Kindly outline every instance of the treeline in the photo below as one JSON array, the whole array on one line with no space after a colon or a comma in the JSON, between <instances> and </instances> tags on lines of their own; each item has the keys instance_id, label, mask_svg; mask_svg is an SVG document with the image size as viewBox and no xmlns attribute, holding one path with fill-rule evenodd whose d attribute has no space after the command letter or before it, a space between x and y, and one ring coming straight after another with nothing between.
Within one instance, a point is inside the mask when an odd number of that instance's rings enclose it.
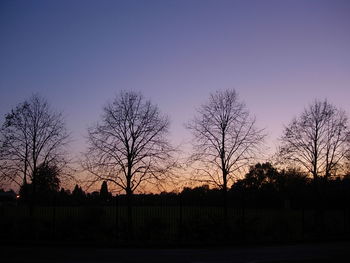
<instances>
[{"instance_id":1,"label":"treeline","mask_svg":"<svg viewBox=\"0 0 350 263\"><path fill-rule=\"evenodd\" d=\"M241 171L261 159L266 131L258 127L255 119L241 100L235 90L222 90L210 94L208 100L199 107L195 116L185 125L192 134L192 151L179 158L180 151L169 140L170 121L168 116L162 113L158 106L144 98L142 94L131 91L122 91L109 103L103 109L100 121L89 127L87 131L87 148L82 156L79 169L85 172L86 176L83 181L99 185L104 182L110 183L122 193L114 202L126 200L129 210L128 215L131 219L131 207L138 204L142 199L151 204L163 199L177 203L189 203L199 199L206 205L221 203L225 208L232 205L267 207L316 204L315 207L333 203L333 197L339 203L344 202L340 195L346 191L350 159L350 131L347 113L325 100L316 100L307 107L285 127L278 150L272 159L280 166L274 167L269 163L253 165L243 179L238 179ZM110 194L103 194L99 192L86 193L78 186L71 192L60 189L61 182L74 178L74 173L67 177L70 159L66 147L70 140L62 113L53 110L45 99L36 94L19 104L8 113L0 129L0 183L19 186L21 203L39 204L50 203L69 205L112 203L113 199ZM138 195L140 189L144 189L151 185L158 185L179 181L179 175L187 173L194 181L218 187L216 190L206 186L190 189L186 188L180 194L166 193L158 195ZM301 170L282 170L282 167L296 167Z\"/></svg>"},{"instance_id":2,"label":"treeline","mask_svg":"<svg viewBox=\"0 0 350 263\"><path fill-rule=\"evenodd\" d=\"M319 183L320 191L319 195L315 196L313 180L304 173L295 169L279 170L269 163L259 163L254 166L251 166L248 173L241 179L236 182L228 191L228 199L229 207L241 208L302 209L309 209L314 208L315 203L321 203L324 209L342 209L347 207L350 201L350 174L321 180ZM125 194L120 194L114 195L108 191L107 183L104 181L101 186L100 190L89 193L85 192L80 186L76 185L73 191L62 189L58 190L57 188L39 187L36 193L36 204L46 206L56 205L57 206L127 206L127 198ZM178 193L172 192L164 192L157 194L133 194L133 206L223 206L223 193L221 188L210 188L208 184L191 188L185 186L182 191ZM20 197L18 201L20 205L27 205L34 199L30 192L22 187L20 193ZM32 186L28 183L27 188Z\"/></svg>"}]
</instances>

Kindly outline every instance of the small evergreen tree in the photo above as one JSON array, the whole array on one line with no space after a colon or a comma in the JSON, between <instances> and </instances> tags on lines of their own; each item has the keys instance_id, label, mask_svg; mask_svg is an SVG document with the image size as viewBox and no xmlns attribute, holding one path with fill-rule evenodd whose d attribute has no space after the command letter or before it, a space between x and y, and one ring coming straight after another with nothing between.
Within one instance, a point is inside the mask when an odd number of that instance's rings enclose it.
<instances>
[{"instance_id":1,"label":"small evergreen tree","mask_svg":"<svg viewBox=\"0 0 350 263\"><path fill-rule=\"evenodd\" d=\"M107 202L109 198L109 195L107 183L108 182L104 181L103 182L100 189L100 200L103 202Z\"/></svg>"},{"instance_id":2,"label":"small evergreen tree","mask_svg":"<svg viewBox=\"0 0 350 263\"><path fill-rule=\"evenodd\" d=\"M72 193L73 204L74 203L78 205L82 204L82 202L86 199L86 195L85 193L80 186L76 185Z\"/></svg>"}]
</instances>

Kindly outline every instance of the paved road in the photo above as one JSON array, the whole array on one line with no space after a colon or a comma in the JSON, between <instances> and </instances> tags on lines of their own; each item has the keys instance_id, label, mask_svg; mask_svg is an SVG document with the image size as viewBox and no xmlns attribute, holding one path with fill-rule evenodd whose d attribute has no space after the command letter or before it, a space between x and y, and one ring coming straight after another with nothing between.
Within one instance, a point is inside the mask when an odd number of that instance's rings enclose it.
<instances>
[{"instance_id":1,"label":"paved road","mask_svg":"<svg viewBox=\"0 0 350 263\"><path fill-rule=\"evenodd\" d=\"M231 262L238 263L257 263L261 262L268 263L274 263L279 262L288 263L303 262L301 263L320 262L350 262L350 242L339 242L340 243L305 244L282 246L274 246L243 248L183 249L127 249L75 248L34 247L7 247L1 246L0 251L1 255L0 262L15 262L32 263L51 262L56 263L60 262L75 263L93 263L98 262L107 263L111 262L130 263L139 262L192 263L227 263Z\"/></svg>"}]
</instances>

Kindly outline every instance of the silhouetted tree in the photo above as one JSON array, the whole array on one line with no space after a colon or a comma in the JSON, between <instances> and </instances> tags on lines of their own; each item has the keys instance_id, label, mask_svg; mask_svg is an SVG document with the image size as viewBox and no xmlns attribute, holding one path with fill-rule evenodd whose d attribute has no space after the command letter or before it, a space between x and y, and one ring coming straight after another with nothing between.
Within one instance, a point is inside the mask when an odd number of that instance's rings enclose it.
<instances>
[{"instance_id":1,"label":"silhouetted tree","mask_svg":"<svg viewBox=\"0 0 350 263\"><path fill-rule=\"evenodd\" d=\"M35 203L45 203L50 202L56 193L58 193L60 183L59 176L59 171L58 167L54 165L49 165L48 163L44 163L37 166L36 179L36 183L35 196L34 193L34 187L32 183L23 184L20 189L20 196L23 201L28 201L32 199L32 198L36 198Z\"/></svg>"},{"instance_id":2,"label":"silhouetted tree","mask_svg":"<svg viewBox=\"0 0 350 263\"><path fill-rule=\"evenodd\" d=\"M38 189L42 190L43 191L47 191L45 190L56 192L59 190L60 183L59 176L59 169L58 167L53 165L49 165L48 163L43 163L38 167L37 172L37 183Z\"/></svg>"},{"instance_id":3,"label":"silhouetted tree","mask_svg":"<svg viewBox=\"0 0 350 263\"><path fill-rule=\"evenodd\" d=\"M297 168L290 168L286 169L283 169L283 170L279 172L279 176L277 178L276 183L280 191L287 192L291 194L298 192L298 191L301 192L303 188L305 188L306 185L310 184L310 178L308 178L307 174L301 170Z\"/></svg>"},{"instance_id":4,"label":"silhouetted tree","mask_svg":"<svg viewBox=\"0 0 350 263\"><path fill-rule=\"evenodd\" d=\"M101 186L99 196L100 196L100 200L105 203L106 202L110 199L111 199L111 195L108 190L107 182L105 181L104 180Z\"/></svg>"},{"instance_id":5,"label":"silhouetted tree","mask_svg":"<svg viewBox=\"0 0 350 263\"><path fill-rule=\"evenodd\" d=\"M324 192L322 188L326 186L321 178L329 179L332 175L336 175L338 169L342 166L344 161L350 150L350 131L348 127L348 120L345 112L328 103L327 100L321 101L315 100L315 102L305 109L299 117L294 119L285 129L282 139L282 144L280 148L279 154L282 160L299 166L306 172L312 175L314 187L315 221L315 225L318 233L322 233L322 222L323 220L322 209L326 204Z\"/></svg>"},{"instance_id":6,"label":"silhouetted tree","mask_svg":"<svg viewBox=\"0 0 350 263\"><path fill-rule=\"evenodd\" d=\"M315 183L317 183L318 178L322 176L328 178L332 175L335 175L345 158L349 154L350 148L350 130L348 126L348 119L344 111L340 110L326 101L317 101L317 100L303 111L301 115L293 120L285 129L282 139L282 144L279 151L279 154L283 161L291 162L298 165L308 173L312 175Z\"/></svg>"},{"instance_id":7,"label":"silhouetted tree","mask_svg":"<svg viewBox=\"0 0 350 263\"><path fill-rule=\"evenodd\" d=\"M277 187L276 183L280 175L276 168L274 168L271 164L267 162L262 164L258 163L255 165L250 167L249 172L245 175L244 179L240 180L243 184L245 188L258 189L260 189L269 184L275 186L273 187Z\"/></svg>"},{"instance_id":8,"label":"silhouetted tree","mask_svg":"<svg viewBox=\"0 0 350 263\"><path fill-rule=\"evenodd\" d=\"M1 169L0 180L13 182L18 185L27 184L29 177L35 194L36 183L39 164L43 163L52 167L60 167L66 164L66 155L63 149L67 142L68 136L63 119L62 114L52 111L46 100L37 95L33 95L30 99L21 103L14 109L6 115L5 121L0 130L0 161Z\"/></svg>"},{"instance_id":9,"label":"silhouetted tree","mask_svg":"<svg viewBox=\"0 0 350 263\"><path fill-rule=\"evenodd\" d=\"M227 213L227 191L229 182L233 182L238 172L255 158L259 148L265 136L262 130L257 129L255 125L255 119L250 117L250 115L244 104L238 100L238 96L235 90L226 90L224 91L218 91L210 95L208 102L204 104L199 108L197 116L188 124L188 128L192 131L194 139L194 154L190 157L195 166L195 172L194 179L203 182L213 184L222 189L224 196L225 218Z\"/></svg>"},{"instance_id":10,"label":"silhouetted tree","mask_svg":"<svg viewBox=\"0 0 350 263\"><path fill-rule=\"evenodd\" d=\"M169 174L167 173L173 164L171 161L171 153L173 149L167 139L169 123L168 118L160 113L159 109L149 101L144 99L142 95L134 92L122 91L113 101L104 108L104 113L102 117L102 122L89 129L89 135L88 139L89 147L84 164L84 166L93 176L92 182L101 181L107 181L113 183L118 187L126 192L128 203L129 230L131 231L132 212L131 207L131 201L134 191L144 184L157 184L166 180Z\"/></svg>"},{"instance_id":11,"label":"silhouetted tree","mask_svg":"<svg viewBox=\"0 0 350 263\"><path fill-rule=\"evenodd\" d=\"M73 190L72 195L73 202L75 205L79 205L83 204L86 198L86 194L85 193L80 186L76 184Z\"/></svg>"},{"instance_id":12,"label":"silhouetted tree","mask_svg":"<svg viewBox=\"0 0 350 263\"><path fill-rule=\"evenodd\" d=\"M307 179L305 174L296 169L278 170L272 164L267 162L262 164L258 163L255 165L250 167L249 171L243 178L238 180L232 187L231 189L234 194L244 196L245 200L250 202L250 205L254 204L255 206L262 207L281 207L285 201L293 199L296 202L301 202L301 197L307 189L309 182ZM308 200L302 200L302 202L306 202Z\"/></svg>"},{"instance_id":13,"label":"silhouetted tree","mask_svg":"<svg viewBox=\"0 0 350 263\"><path fill-rule=\"evenodd\" d=\"M58 201L59 205L71 205L71 192L68 190L63 189L65 188L61 188L61 189L58 196Z\"/></svg>"}]
</instances>

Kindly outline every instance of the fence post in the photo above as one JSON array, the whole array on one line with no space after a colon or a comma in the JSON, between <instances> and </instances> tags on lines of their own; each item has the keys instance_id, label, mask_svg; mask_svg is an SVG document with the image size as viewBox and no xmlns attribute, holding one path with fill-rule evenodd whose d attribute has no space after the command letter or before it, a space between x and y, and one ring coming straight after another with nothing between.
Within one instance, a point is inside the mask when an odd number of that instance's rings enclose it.
<instances>
[{"instance_id":1,"label":"fence post","mask_svg":"<svg viewBox=\"0 0 350 263\"><path fill-rule=\"evenodd\" d=\"M349 227L350 219L349 212L349 208L344 208L343 211L343 215L344 229L344 233L347 238L348 238L348 237L350 231Z\"/></svg>"},{"instance_id":2,"label":"fence post","mask_svg":"<svg viewBox=\"0 0 350 263\"><path fill-rule=\"evenodd\" d=\"M241 214L242 212L241 219L241 224L242 230L241 235L242 235L241 237L243 241L245 241L246 235L246 206L245 197L245 193L244 190L242 194L241 207L242 205L241 210Z\"/></svg>"},{"instance_id":3,"label":"fence post","mask_svg":"<svg viewBox=\"0 0 350 263\"><path fill-rule=\"evenodd\" d=\"M183 195L179 194L179 210L180 208L179 214L180 218L179 219L179 225L178 229L179 233L179 239L182 244L183 238L183 209L182 196Z\"/></svg>"},{"instance_id":4,"label":"fence post","mask_svg":"<svg viewBox=\"0 0 350 263\"><path fill-rule=\"evenodd\" d=\"M301 216L301 221L302 221L301 223L301 227L302 239L304 242L305 236L305 210L303 206L301 212L302 213Z\"/></svg>"},{"instance_id":5,"label":"fence post","mask_svg":"<svg viewBox=\"0 0 350 263\"><path fill-rule=\"evenodd\" d=\"M52 222L52 236L53 240L55 239L56 225L56 192L54 195L53 205Z\"/></svg>"},{"instance_id":6,"label":"fence post","mask_svg":"<svg viewBox=\"0 0 350 263\"><path fill-rule=\"evenodd\" d=\"M115 238L118 243L119 240L119 209L118 196L116 193L115 198Z\"/></svg>"}]
</instances>

